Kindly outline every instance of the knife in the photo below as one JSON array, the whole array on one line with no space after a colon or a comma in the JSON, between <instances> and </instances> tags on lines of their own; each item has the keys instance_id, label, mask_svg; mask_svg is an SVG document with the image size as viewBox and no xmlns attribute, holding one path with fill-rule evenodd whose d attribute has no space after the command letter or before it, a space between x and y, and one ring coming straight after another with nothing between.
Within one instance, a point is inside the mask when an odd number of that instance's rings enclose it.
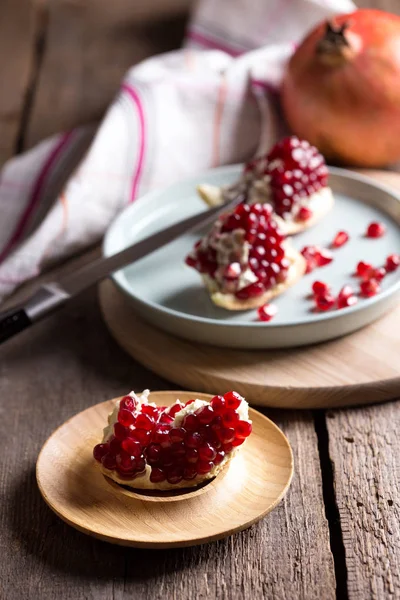
<instances>
[{"instance_id":1,"label":"knife","mask_svg":"<svg viewBox=\"0 0 400 600\"><path fill-rule=\"evenodd\" d=\"M135 262L173 241L185 233L194 233L199 229L214 222L217 217L245 199L239 196L222 206L212 208L185 219L134 244L118 253L106 258L100 258L70 274L63 277L57 282L51 282L40 286L34 294L22 305L0 313L0 344L51 313L90 286L98 282L119 269Z\"/></svg>"}]
</instances>

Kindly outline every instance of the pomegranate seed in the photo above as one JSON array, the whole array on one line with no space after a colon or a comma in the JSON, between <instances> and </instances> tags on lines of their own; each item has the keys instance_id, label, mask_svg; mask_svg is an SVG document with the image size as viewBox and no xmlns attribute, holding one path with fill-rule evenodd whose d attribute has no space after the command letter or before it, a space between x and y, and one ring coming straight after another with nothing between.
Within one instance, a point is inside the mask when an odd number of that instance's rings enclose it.
<instances>
[{"instance_id":1,"label":"pomegranate seed","mask_svg":"<svg viewBox=\"0 0 400 600\"><path fill-rule=\"evenodd\" d=\"M209 461L203 460L199 460L196 465L197 471L200 474L205 474L211 471L214 466L214 463Z\"/></svg>"},{"instance_id":2,"label":"pomegranate seed","mask_svg":"<svg viewBox=\"0 0 400 600\"><path fill-rule=\"evenodd\" d=\"M400 265L400 255L398 254L392 254L387 257L386 261L385 266L387 272L394 272Z\"/></svg>"},{"instance_id":3,"label":"pomegranate seed","mask_svg":"<svg viewBox=\"0 0 400 600\"><path fill-rule=\"evenodd\" d=\"M141 457L140 456L137 460L136 458L136 469L138 473L140 473L144 472L146 468L146 464L145 460Z\"/></svg>"},{"instance_id":4,"label":"pomegranate seed","mask_svg":"<svg viewBox=\"0 0 400 600\"><path fill-rule=\"evenodd\" d=\"M160 445L156 444L150 444L147 449L146 452L147 459L150 464L152 464L157 463L160 459L162 453L162 449Z\"/></svg>"},{"instance_id":5,"label":"pomegranate seed","mask_svg":"<svg viewBox=\"0 0 400 600\"><path fill-rule=\"evenodd\" d=\"M211 405L213 409L215 414L219 414L224 410L225 406L225 401L223 397L221 396L216 396L211 400Z\"/></svg>"},{"instance_id":6,"label":"pomegranate seed","mask_svg":"<svg viewBox=\"0 0 400 600\"><path fill-rule=\"evenodd\" d=\"M328 294L317 296L315 298L315 303L317 307L320 311L327 311L331 309L335 304L335 299L332 295L328 293Z\"/></svg>"},{"instance_id":7,"label":"pomegranate seed","mask_svg":"<svg viewBox=\"0 0 400 600\"><path fill-rule=\"evenodd\" d=\"M211 423L215 415L214 414L213 408L209 405L203 407L196 412L196 416L197 416L199 422L203 424L207 424Z\"/></svg>"},{"instance_id":8,"label":"pomegranate seed","mask_svg":"<svg viewBox=\"0 0 400 600\"><path fill-rule=\"evenodd\" d=\"M112 437L109 441L109 452L115 456L121 451L121 440L118 439L114 437Z\"/></svg>"},{"instance_id":9,"label":"pomegranate seed","mask_svg":"<svg viewBox=\"0 0 400 600\"><path fill-rule=\"evenodd\" d=\"M172 443L184 441L186 433L185 429L179 427L179 428L173 427L169 432L169 437Z\"/></svg>"},{"instance_id":10,"label":"pomegranate seed","mask_svg":"<svg viewBox=\"0 0 400 600\"><path fill-rule=\"evenodd\" d=\"M225 406L228 408L235 409L239 407L243 399L241 395L234 391L230 391L225 394L224 393Z\"/></svg>"},{"instance_id":11,"label":"pomegranate seed","mask_svg":"<svg viewBox=\"0 0 400 600\"><path fill-rule=\"evenodd\" d=\"M143 405L141 408L142 413L148 415L153 418L156 418L158 414L158 409L159 408L148 405Z\"/></svg>"},{"instance_id":12,"label":"pomegranate seed","mask_svg":"<svg viewBox=\"0 0 400 600\"><path fill-rule=\"evenodd\" d=\"M223 460L225 456L225 452L222 450L221 450L217 452L215 457L214 459L214 463L215 465L219 465Z\"/></svg>"},{"instance_id":13,"label":"pomegranate seed","mask_svg":"<svg viewBox=\"0 0 400 600\"><path fill-rule=\"evenodd\" d=\"M278 311L277 307L273 304L264 304L264 305L258 308L257 311L259 321L268 322L273 319L274 316L276 315Z\"/></svg>"},{"instance_id":14,"label":"pomegranate seed","mask_svg":"<svg viewBox=\"0 0 400 600\"><path fill-rule=\"evenodd\" d=\"M338 295L338 300L342 300L349 297L354 295L353 289L352 289L350 285L347 285L343 286Z\"/></svg>"},{"instance_id":15,"label":"pomegranate seed","mask_svg":"<svg viewBox=\"0 0 400 600\"><path fill-rule=\"evenodd\" d=\"M191 399L185 403L184 406L186 407L191 404L195 402L195 400L193 399Z\"/></svg>"},{"instance_id":16,"label":"pomegranate seed","mask_svg":"<svg viewBox=\"0 0 400 600\"><path fill-rule=\"evenodd\" d=\"M360 291L363 296L367 297L371 297L375 295L380 292L380 287L378 282L374 279L369 279L360 283Z\"/></svg>"},{"instance_id":17,"label":"pomegranate seed","mask_svg":"<svg viewBox=\"0 0 400 600\"><path fill-rule=\"evenodd\" d=\"M199 423L196 415L192 414L189 414L185 416L185 417L182 424L184 428L188 431L193 431L197 429L198 429Z\"/></svg>"},{"instance_id":18,"label":"pomegranate seed","mask_svg":"<svg viewBox=\"0 0 400 600\"><path fill-rule=\"evenodd\" d=\"M231 428L223 428L219 430L218 429L217 434L220 440L223 444L226 444L232 442L235 437L235 429Z\"/></svg>"},{"instance_id":19,"label":"pomegranate seed","mask_svg":"<svg viewBox=\"0 0 400 600\"><path fill-rule=\"evenodd\" d=\"M181 409L182 411L183 406L184 405L179 402L178 402L169 408L169 414L173 417L175 417L178 412L180 412Z\"/></svg>"},{"instance_id":20,"label":"pomegranate seed","mask_svg":"<svg viewBox=\"0 0 400 600\"><path fill-rule=\"evenodd\" d=\"M122 440L129 436L130 430L126 427L121 424L121 423L118 422L114 424L114 434L116 438Z\"/></svg>"},{"instance_id":21,"label":"pomegranate seed","mask_svg":"<svg viewBox=\"0 0 400 600\"><path fill-rule=\"evenodd\" d=\"M216 451L215 450L210 444L206 443L200 447L198 451L199 453L200 460L213 461L216 455Z\"/></svg>"},{"instance_id":22,"label":"pomegranate seed","mask_svg":"<svg viewBox=\"0 0 400 600\"><path fill-rule=\"evenodd\" d=\"M237 438L243 438L243 439L248 437L252 431L252 424L247 421L240 420L236 425L235 428L235 434Z\"/></svg>"},{"instance_id":23,"label":"pomegranate seed","mask_svg":"<svg viewBox=\"0 0 400 600\"><path fill-rule=\"evenodd\" d=\"M238 420L239 420L239 416L235 409L227 409L222 415L222 420L225 427L234 427Z\"/></svg>"},{"instance_id":24,"label":"pomegranate seed","mask_svg":"<svg viewBox=\"0 0 400 600\"><path fill-rule=\"evenodd\" d=\"M385 234L386 230L385 224L377 222L373 222L368 225L366 232L366 236L372 238L377 238L381 237Z\"/></svg>"},{"instance_id":25,"label":"pomegranate seed","mask_svg":"<svg viewBox=\"0 0 400 600\"><path fill-rule=\"evenodd\" d=\"M230 442L228 443L224 443L223 446L223 451L227 454L231 452L233 448L233 444Z\"/></svg>"},{"instance_id":26,"label":"pomegranate seed","mask_svg":"<svg viewBox=\"0 0 400 600\"><path fill-rule=\"evenodd\" d=\"M181 482L183 478L183 470L179 468L172 468L167 471L167 481L172 484L176 484Z\"/></svg>"},{"instance_id":27,"label":"pomegranate seed","mask_svg":"<svg viewBox=\"0 0 400 600\"><path fill-rule=\"evenodd\" d=\"M132 412L129 411L125 409L120 409L118 413L118 422L125 427L128 427L135 424L135 418Z\"/></svg>"},{"instance_id":28,"label":"pomegranate seed","mask_svg":"<svg viewBox=\"0 0 400 600\"><path fill-rule=\"evenodd\" d=\"M109 470L114 470L116 467L116 460L115 456L112 455L108 453L109 454L104 455L101 460L103 467Z\"/></svg>"},{"instance_id":29,"label":"pomegranate seed","mask_svg":"<svg viewBox=\"0 0 400 600\"><path fill-rule=\"evenodd\" d=\"M147 431L151 431L153 429L154 425L154 419L148 415L142 413L137 416L135 424L138 429L143 429Z\"/></svg>"},{"instance_id":30,"label":"pomegranate seed","mask_svg":"<svg viewBox=\"0 0 400 600\"><path fill-rule=\"evenodd\" d=\"M93 455L95 459L99 462L101 462L102 458L108 453L109 449L109 444L107 443L102 443L96 445L93 450Z\"/></svg>"},{"instance_id":31,"label":"pomegranate seed","mask_svg":"<svg viewBox=\"0 0 400 600\"><path fill-rule=\"evenodd\" d=\"M304 206L302 206L298 212L296 219L299 221L306 221L310 219L313 215L313 211L308 208Z\"/></svg>"},{"instance_id":32,"label":"pomegranate seed","mask_svg":"<svg viewBox=\"0 0 400 600\"><path fill-rule=\"evenodd\" d=\"M348 307L355 305L358 301L358 299L355 295L351 295L342 298L338 297L338 308L340 309Z\"/></svg>"},{"instance_id":33,"label":"pomegranate seed","mask_svg":"<svg viewBox=\"0 0 400 600\"><path fill-rule=\"evenodd\" d=\"M232 442L232 446L235 447L236 447L242 444L245 440L242 438L240 438L236 437Z\"/></svg>"},{"instance_id":34,"label":"pomegranate seed","mask_svg":"<svg viewBox=\"0 0 400 600\"><path fill-rule=\"evenodd\" d=\"M379 282L383 280L387 273L385 268L383 267L379 267L381 268L372 268L365 274L364 279L374 279L378 281Z\"/></svg>"},{"instance_id":35,"label":"pomegranate seed","mask_svg":"<svg viewBox=\"0 0 400 600\"><path fill-rule=\"evenodd\" d=\"M150 476L150 481L154 483L158 483L160 482L165 481L166 477L165 473L162 469L153 467Z\"/></svg>"},{"instance_id":36,"label":"pomegranate seed","mask_svg":"<svg viewBox=\"0 0 400 600\"><path fill-rule=\"evenodd\" d=\"M318 251L317 251L315 255L315 261L317 266L320 267L324 266L328 264L333 261L333 256L331 252L327 249L322 249Z\"/></svg>"},{"instance_id":37,"label":"pomegranate seed","mask_svg":"<svg viewBox=\"0 0 400 600\"><path fill-rule=\"evenodd\" d=\"M373 267L370 263L366 263L366 262L361 261L357 264L356 271L356 275L360 277L363 277L367 275L367 274Z\"/></svg>"},{"instance_id":38,"label":"pomegranate seed","mask_svg":"<svg viewBox=\"0 0 400 600\"><path fill-rule=\"evenodd\" d=\"M196 432L188 432L186 435L185 441L185 445L189 448L197 448L204 442L203 437L200 433L195 431Z\"/></svg>"},{"instance_id":39,"label":"pomegranate seed","mask_svg":"<svg viewBox=\"0 0 400 600\"><path fill-rule=\"evenodd\" d=\"M239 299L240 299L247 300L245 299L256 297L262 294L265 290L264 286L260 283L255 283L251 284L242 289L237 291L235 295Z\"/></svg>"},{"instance_id":40,"label":"pomegranate seed","mask_svg":"<svg viewBox=\"0 0 400 600\"><path fill-rule=\"evenodd\" d=\"M174 419L173 417L165 412L161 414L161 415L158 422L164 424L172 424L172 423Z\"/></svg>"},{"instance_id":41,"label":"pomegranate seed","mask_svg":"<svg viewBox=\"0 0 400 600\"><path fill-rule=\"evenodd\" d=\"M151 436L151 432L147 430L141 429L135 429L132 433L130 437L132 437L138 441L142 444L142 446L146 445L150 440Z\"/></svg>"},{"instance_id":42,"label":"pomegranate seed","mask_svg":"<svg viewBox=\"0 0 400 600\"><path fill-rule=\"evenodd\" d=\"M186 466L183 471L183 479L186 480L191 480L193 479L198 475L196 467L192 466Z\"/></svg>"},{"instance_id":43,"label":"pomegranate seed","mask_svg":"<svg viewBox=\"0 0 400 600\"><path fill-rule=\"evenodd\" d=\"M241 272L241 268L240 263L236 262L230 264L225 268L223 276L227 279L230 280L234 280L238 278L240 276Z\"/></svg>"},{"instance_id":44,"label":"pomegranate seed","mask_svg":"<svg viewBox=\"0 0 400 600\"><path fill-rule=\"evenodd\" d=\"M122 441L121 446L126 453L137 458L141 455L142 449L141 444L137 441L136 441L131 438L127 438Z\"/></svg>"},{"instance_id":45,"label":"pomegranate seed","mask_svg":"<svg viewBox=\"0 0 400 600\"><path fill-rule=\"evenodd\" d=\"M172 444L171 449L172 454L176 457L185 456L186 452L185 446L183 442L176 442Z\"/></svg>"},{"instance_id":46,"label":"pomegranate seed","mask_svg":"<svg viewBox=\"0 0 400 600\"><path fill-rule=\"evenodd\" d=\"M312 290L315 295L322 295L329 294L330 292L330 287L325 283L321 281L315 281L312 285Z\"/></svg>"},{"instance_id":47,"label":"pomegranate seed","mask_svg":"<svg viewBox=\"0 0 400 600\"><path fill-rule=\"evenodd\" d=\"M187 255L185 259L185 263L189 266L193 268L196 268L197 266L197 258L191 255Z\"/></svg>"},{"instance_id":48,"label":"pomegranate seed","mask_svg":"<svg viewBox=\"0 0 400 600\"><path fill-rule=\"evenodd\" d=\"M195 463L198 461L199 455L198 450L194 448L188 448L186 451L186 459L188 463Z\"/></svg>"},{"instance_id":49,"label":"pomegranate seed","mask_svg":"<svg viewBox=\"0 0 400 600\"><path fill-rule=\"evenodd\" d=\"M347 232L343 231L339 231L334 238L331 244L331 247L336 248L338 248L342 246L347 243L349 239L349 235Z\"/></svg>"},{"instance_id":50,"label":"pomegranate seed","mask_svg":"<svg viewBox=\"0 0 400 600\"><path fill-rule=\"evenodd\" d=\"M130 411L133 411L136 407L136 402L131 396L127 395L122 398L120 404L120 409L124 408Z\"/></svg>"}]
</instances>

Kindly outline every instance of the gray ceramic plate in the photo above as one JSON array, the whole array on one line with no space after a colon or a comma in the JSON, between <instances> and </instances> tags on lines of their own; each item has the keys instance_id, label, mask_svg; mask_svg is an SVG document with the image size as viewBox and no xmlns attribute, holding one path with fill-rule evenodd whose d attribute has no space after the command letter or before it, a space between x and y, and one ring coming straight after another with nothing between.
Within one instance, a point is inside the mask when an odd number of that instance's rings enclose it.
<instances>
[{"instance_id":1,"label":"gray ceramic plate","mask_svg":"<svg viewBox=\"0 0 400 600\"><path fill-rule=\"evenodd\" d=\"M158 327L179 336L198 342L233 348L277 348L304 345L327 340L352 332L374 321L395 305L400 293L400 270L387 276L382 283L382 293L370 299L360 299L357 305L349 308L316 314L309 296L312 282L318 279L325 281L337 292L346 282L358 289L358 280L351 275L359 259L379 266L384 264L387 254L400 251L400 198L393 191L366 178L341 169L330 168L330 184L335 194L335 206L325 219L312 229L293 238L294 245L299 249L308 244L329 245L337 231L344 229L352 236L346 245L334 251L334 262L305 276L300 282L274 301L278 308L278 315L269 323L258 323L255 310L243 312L226 311L213 305L197 273L185 265L183 260L199 236L187 235L113 275L113 280L143 318ZM105 237L104 254L108 256L141 239L179 220L205 209L203 202L196 196L195 187L200 182L220 185L235 181L241 172L241 166L229 166L213 170L165 189L150 193L125 209L111 225ZM387 226L387 234L378 240L363 237L368 223L380 220Z\"/></svg>"}]
</instances>

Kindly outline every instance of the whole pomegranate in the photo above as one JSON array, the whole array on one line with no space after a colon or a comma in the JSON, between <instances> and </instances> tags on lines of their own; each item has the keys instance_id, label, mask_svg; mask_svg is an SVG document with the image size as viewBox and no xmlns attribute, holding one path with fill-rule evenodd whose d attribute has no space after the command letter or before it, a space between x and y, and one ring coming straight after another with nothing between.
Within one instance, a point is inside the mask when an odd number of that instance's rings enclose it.
<instances>
[{"instance_id":1,"label":"whole pomegranate","mask_svg":"<svg viewBox=\"0 0 400 600\"><path fill-rule=\"evenodd\" d=\"M323 22L306 37L290 60L284 77L282 89L282 100L284 112L289 125L295 133L317 147L329 160L356 166L375 167L386 165L400 159L400 17L382 11L365 9L334 17L330 22Z\"/></svg>"}]
</instances>

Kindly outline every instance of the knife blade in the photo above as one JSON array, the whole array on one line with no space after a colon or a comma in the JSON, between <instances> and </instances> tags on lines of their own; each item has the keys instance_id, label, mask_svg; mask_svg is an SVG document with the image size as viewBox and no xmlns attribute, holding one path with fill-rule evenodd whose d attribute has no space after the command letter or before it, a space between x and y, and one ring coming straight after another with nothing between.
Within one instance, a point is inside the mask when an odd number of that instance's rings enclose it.
<instances>
[{"instance_id":1,"label":"knife blade","mask_svg":"<svg viewBox=\"0 0 400 600\"><path fill-rule=\"evenodd\" d=\"M238 196L226 204L198 213L153 234L117 253L109 257L102 257L63 277L58 281L45 284L39 287L35 293L21 306L15 307L0 314L0 344L51 313L87 288L97 283L112 273L143 258L149 254L179 238L182 234L194 233L199 229L213 223L219 215L232 208L244 199Z\"/></svg>"}]
</instances>

